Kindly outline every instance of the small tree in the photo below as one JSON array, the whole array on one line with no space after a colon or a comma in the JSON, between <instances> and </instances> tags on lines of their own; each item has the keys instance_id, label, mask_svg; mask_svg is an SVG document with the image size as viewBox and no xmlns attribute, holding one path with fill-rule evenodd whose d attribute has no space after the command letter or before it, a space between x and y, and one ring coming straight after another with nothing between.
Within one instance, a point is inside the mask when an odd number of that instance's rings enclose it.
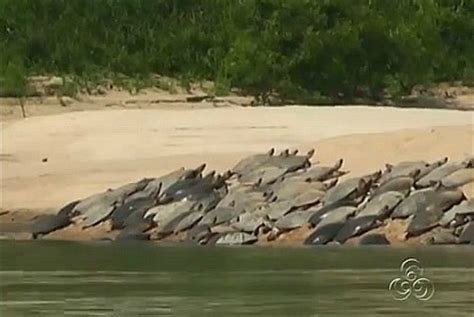
<instances>
[{"instance_id":1,"label":"small tree","mask_svg":"<svg viewBox=\"0 0 474 317\"><path fill-rule=\"evenodd\" d=\"M27 117L26 116L25 106L25 98L28 92L28 85L23 66L21 63L8 62L5 69L4 73L2 76L3 96L18 98L19 104L21 108L23 118Z\"/></svg>"}]
</instances>

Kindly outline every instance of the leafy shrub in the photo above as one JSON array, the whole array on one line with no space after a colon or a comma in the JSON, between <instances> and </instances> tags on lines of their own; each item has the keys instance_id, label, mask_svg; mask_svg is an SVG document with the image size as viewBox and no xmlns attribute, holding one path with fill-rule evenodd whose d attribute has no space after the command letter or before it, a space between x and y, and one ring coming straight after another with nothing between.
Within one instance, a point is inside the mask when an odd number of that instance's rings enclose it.
<instances>
[{"instance_id":1,"label":"leafy shrub","mask_svg":"<svg viewBox=\"0 0 474 317\"><path fill-rule=\"evenodd\" d=\"M77 0L2 0L0 4L0 70L1 91L23 90L21 76L45 73L76 76L85 81L121 74L138 79L131 84L144 86L143 79L154 73L180 78L184 83L204 79L215 81L217 93L224 94L232 87L236 87L262 98L275 90L284 96L315 96L350 100L360 97L380 98L385 91L395 95L409 92L414 85L450 80L474 81L474 2L459 0L402 0L396 1L374 0L369 1L313 0L290 1L280 0L134 0L107 0L99 1Z\"/></svg>"}]
</instances>

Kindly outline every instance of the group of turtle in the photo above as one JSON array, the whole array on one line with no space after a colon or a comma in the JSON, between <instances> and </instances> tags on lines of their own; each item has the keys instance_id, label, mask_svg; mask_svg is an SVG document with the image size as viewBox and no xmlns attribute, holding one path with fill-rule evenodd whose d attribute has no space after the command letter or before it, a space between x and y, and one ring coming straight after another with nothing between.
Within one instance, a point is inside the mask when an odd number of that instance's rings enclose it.
<instances>
[{"instance_id":1,"label":"group of turtle","mask_svg":"<svg viewBox=\"0 0 474 317\"><path fill-rule=\"evenodd\" d=\"M313 245L335 243L342 244L354 237L363 235L358 241L362 244L389 244L389 239L382 233L369 233L373 229L382 227L394 219L401 218L409 219L405 234L407 239L438 228L432 239L432 243L474 243L474 199L466 197L460 187L474 181L474 158L468 158L460 162L448 162L447 158L435 162L415 161L401 162L395 165L387 164L385 168L374 173L356 177L348 177L347 171L342 170L343 160L339 160L331 166L311 164L314 150L299 156L298 151L285 150L279 153L272 149L266 153L253 155L242 160L232 169L222 174L212 171L204 174L206 164L190 169L182 168L157 178L147 178L67 204L56 214L39 217L32 225L33 239L75 223L86 229L108 220L112 231L119 231L114 240L158 240L172 238L186 243L212 245L230 245L251 244L261 239L272 240L278 239L281 234L303 227L311 229L303 243Z\"/></svg>"}]
</instances>

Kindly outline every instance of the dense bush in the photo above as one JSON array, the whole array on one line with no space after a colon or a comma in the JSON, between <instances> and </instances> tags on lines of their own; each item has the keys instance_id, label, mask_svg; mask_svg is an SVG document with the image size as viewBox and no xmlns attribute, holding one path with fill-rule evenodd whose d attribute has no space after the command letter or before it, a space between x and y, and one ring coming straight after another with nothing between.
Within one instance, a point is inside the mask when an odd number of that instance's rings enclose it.
<instances>
[{"instance_id":1,"label":"dense bush","mask_svg":"<svg viewBox=\"0 0 474 317\"><path fill-rule=\"evenodd\" d=\"M256 95L264 95L272 90L288 96L317 95L333 97L338 96L348 100L358 96L379 97L382 91L387 90L396 94L410 91L413 85L452 80L474 80L474 0L368 0L364 1L326 0L133 0L40 0L0 0L0 84L4 87L23 83L17 75L45 74L74 75L83 80L99 75L121 74L142 78L151 73L158 73L186 79L210 79L223 89L234 86Z\"/></svg>"}]
</instances>

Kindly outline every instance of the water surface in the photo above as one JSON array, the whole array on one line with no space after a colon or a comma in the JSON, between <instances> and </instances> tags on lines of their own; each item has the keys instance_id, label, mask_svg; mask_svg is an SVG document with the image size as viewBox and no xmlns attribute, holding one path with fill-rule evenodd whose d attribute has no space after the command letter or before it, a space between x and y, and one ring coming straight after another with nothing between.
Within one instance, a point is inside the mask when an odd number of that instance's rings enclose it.
<instances>
[{"instance_id":1,"label":"water surface","mask_svg":"<svg viewBox=\"0 0 474 317\"><path fill-rule=\"evenodd\" d=\"M7 316L249 316L474 316L474 247L425 247L420 249L373 247L356 248L336 247L314 248L263 248L251 247L223 248L168 246L158 246L151 244L125 244L31 241L0 241L0 288L1 292L0 315ZM401 261L410 257L418 258L424 269L423 275L431 280L436 288L432 299L423 302L412 297L404 301L395 301L387 287L391 280L401 275L399 269Z\"/></svg>"}]
</instances>

